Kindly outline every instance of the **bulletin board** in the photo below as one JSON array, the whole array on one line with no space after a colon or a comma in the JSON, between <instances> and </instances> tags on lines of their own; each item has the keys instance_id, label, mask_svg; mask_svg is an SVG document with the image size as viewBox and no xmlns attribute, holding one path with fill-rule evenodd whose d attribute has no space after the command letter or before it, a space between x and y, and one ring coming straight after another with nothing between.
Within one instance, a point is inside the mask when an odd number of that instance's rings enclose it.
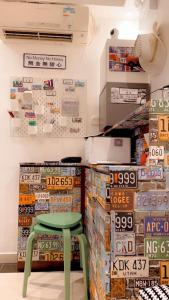
<instances>
[{"instance_id":1,"label":"bulletin board","mask_svg":"<svg viewBox=\"0 0 169 300\"><path fill-rule=\"evenodd\" d=\"M10 86L10 117L11 115L10 130L11 136L21 137L32 136L61 137L82 137L86 136L86 89L87 83L83 80L68 79L21 77L11 77Z\"/></svg>"}]
</instances>

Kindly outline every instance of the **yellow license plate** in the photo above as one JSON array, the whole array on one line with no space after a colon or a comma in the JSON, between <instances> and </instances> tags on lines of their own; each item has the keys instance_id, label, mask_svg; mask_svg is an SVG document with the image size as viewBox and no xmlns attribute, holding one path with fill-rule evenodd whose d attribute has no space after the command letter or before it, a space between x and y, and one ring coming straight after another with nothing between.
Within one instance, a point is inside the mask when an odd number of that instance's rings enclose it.
<instances>
[{"instance_id":1,"label":"yellow license plate","mask_svg":"<svg viewBox=\"0 0 169 300\"><path fill-rule=\"evenodd\" d=\"M34 204L35 200L35 195L31 194L20 194L19 197L19 205L29 205Z\"/></svg>"},{"instance_id":2,"label":"yellow license plate","mask_svg":"<svg viewBox=\"0 0 169 300\"><path fill-rule=\"evenodd\" d=\"M46 177L47 190L48 189L61 190L68 189L72 189L73 187L73 177L65 176L48 176L50 177Z\"/></svg>"},{"instance_id":3,"label":"yellow license plate","mask_svg":"<svg viewBox=\"0 0 169 300\"><path fill-rule=\"evenodd\" d=\"M58 252L46 252L45 255L45 261L63 261L63 251L62 253Z\"/></svg>"},{"instance_id":4,"label":"yellow license plate","mask_svg":"<svg viewBox=\"0 0 169 300\"><path fill-rule=\"evenodd\" d=\"M159 140L164 141L169 141L169 116L167 115L161 115L160 117L159 115L158 122L158 130Z\"/></svg>"},{"instance_id":5,"label":"yellow license plate","mask_svg":"<svg viewBox=\"0 0 169 300\"><path fill-rule=\"evenodd\" d=\"M169 285L169 261L161 261L160 264L160 284Z\"/></svg>"}]
</instances>

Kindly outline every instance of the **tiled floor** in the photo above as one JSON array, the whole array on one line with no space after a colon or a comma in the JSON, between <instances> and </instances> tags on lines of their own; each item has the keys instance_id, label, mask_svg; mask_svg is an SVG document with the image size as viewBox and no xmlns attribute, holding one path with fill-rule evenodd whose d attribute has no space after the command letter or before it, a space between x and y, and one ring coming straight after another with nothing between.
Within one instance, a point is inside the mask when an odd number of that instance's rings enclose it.
<instances>
[{"instance_id":1,"label":"tiled floor","mask_svg":"<svg viewBox=\"0 0 169 300\"><path fill-rule=\"evenodd\" d=\"M32 272L28 284L27 296L26 300L64 300L64 272ZM21 295L22 291L23 273L0 273L0 299L5 300L19 300L23 299ZM71 296L72 294L71 300L83 300L84 296L83 283L82 272L71 272Z\"/></svg>"}]
</instances>

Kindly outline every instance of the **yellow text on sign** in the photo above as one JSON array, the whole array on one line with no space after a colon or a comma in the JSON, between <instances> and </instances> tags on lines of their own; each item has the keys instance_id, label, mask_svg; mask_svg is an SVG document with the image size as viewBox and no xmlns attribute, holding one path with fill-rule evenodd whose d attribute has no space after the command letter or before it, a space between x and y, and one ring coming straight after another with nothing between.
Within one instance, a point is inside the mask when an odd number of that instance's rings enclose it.
<instances>
[{"instance_id":1,"label":"yellow text on sign","mask_svg":"<svg viewBox=\"0 0 169 300\"><path fill-rule=\"evenodd\" d=\"M48 176L50 177L46 177L47 190L48 189L54 189L58 190L71 189L73 188L73 177L67 176Z\"/></svg>"}]
</instances>

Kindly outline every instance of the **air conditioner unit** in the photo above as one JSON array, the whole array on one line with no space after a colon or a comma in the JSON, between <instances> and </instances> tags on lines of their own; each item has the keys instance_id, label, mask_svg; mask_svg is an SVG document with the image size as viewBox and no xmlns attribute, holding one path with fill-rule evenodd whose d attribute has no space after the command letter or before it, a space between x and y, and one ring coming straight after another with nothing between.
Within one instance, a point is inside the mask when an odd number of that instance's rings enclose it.
<instances>
[{"instance_id":1,"label":"air conditioner unit","mask_svg":"<svg viewBox=\"0 0 169 300\"><path fill-rule=\"evenodd\" d=\"M63 5L51 4L34 3L18 2L6 2L2 1L0 4L0 37L7 40L14 39L20 39L43 40L50 41L73 42L77 42L81 44L86 44L88 39L89 17L89 8L84 6Z\"/></svg>"}]
</instances>

